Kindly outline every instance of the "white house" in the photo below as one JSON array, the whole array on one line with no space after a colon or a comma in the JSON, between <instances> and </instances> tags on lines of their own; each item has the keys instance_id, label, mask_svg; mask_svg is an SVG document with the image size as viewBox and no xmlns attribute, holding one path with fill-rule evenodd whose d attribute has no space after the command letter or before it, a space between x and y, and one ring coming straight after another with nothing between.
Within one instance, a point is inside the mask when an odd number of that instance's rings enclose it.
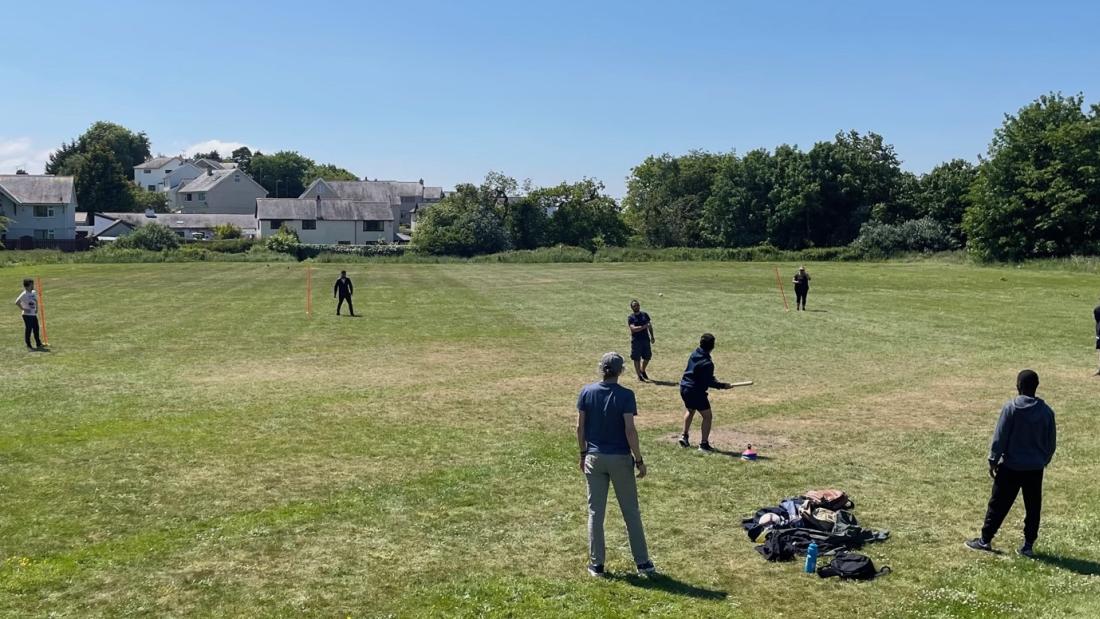
<instances>
[{"instance_id":1,"label":"white house","mask_svg":"<svg viewBox=\"0 0 1100 619\"><path fill-rule=\"evenodd\" d=\"M137 185L150 191L163 191L165 177L173 172L185 162L178 157L154 157L134 167L134 181Z\"/></svg>"},{"instance_id":2,"label":"white house","mask_svg":"<svg viewBox=\"0 0 1100 619\"><path fill-rule=\"evenodd\" d=\"M173 190L172 209L185 213L250 214L254 216L256 211L256 200L267 196L268 192L247 174L237 169L210 170Z\"/></svg>"},{"instance_id":3,"label":"white house","mask_svg":"<svg viewBox=\"0 0 1100 619\"><path fill-rule=\"evenodd\" d=\"M75 249L76 215L77 200L75 194L73 177L45 175L0 175L0 215L10 220L5 231L0 232L0 241L8 248L57 247L63 249Z\"/></svg>"},{"instance_id":4,"label":"white house","mask_svg":"<svg viewBox=\"0 0 1100 619\"><path fill-rule=\"evenodd\" d=\"M206 158L200 158L193 161L194 164L204 170L222 170L235 169L239 166L236 162L228 161L218 161Z\"/></svg>"},{"instance_id":5,"label":"white house","mask_svg":"<svg viewBox=\"0 0 1100 619\"><path fill-rule=\"evenodd\" d=\"M319 196L311 198L256 199L256 208L259 236L263 238L275 234L284 225L296 231L301 242L309 244L323 244L360 245L383 242L392 244L395 240L395 230L393 212L388 202L375 202L338 199L326 199Z\"/></svg>"},{"instance_id":6,"label":"white house","mask_svg":"<svg viewBox=\"0 0 1100 619\"><path fill-rule=\"evenodd\" d=\"M410 182L404 181L329 181L318 179L309 185L300 197L305 198L313 198L317 196L378 203L388 202L393 209L395 224L409 226L412 222L412 213L422 205L437 202L442 198L443 190L439 187L424 187L423 180Z\"/></svg>"}]
</instances>

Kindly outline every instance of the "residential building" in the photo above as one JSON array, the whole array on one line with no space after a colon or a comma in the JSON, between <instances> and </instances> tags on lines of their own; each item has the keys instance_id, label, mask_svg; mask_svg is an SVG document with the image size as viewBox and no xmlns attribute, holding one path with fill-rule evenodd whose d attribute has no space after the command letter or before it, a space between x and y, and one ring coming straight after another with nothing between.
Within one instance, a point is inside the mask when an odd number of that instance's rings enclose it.
<instances>
[{"instance_id":1,"label":"residential building","mask_svg":"<svg viewBox=\"0 0 1100 619\"><path fill-rule=\"evenodd\" d=\"M138 186L151 191L163 191L163 183L166 177L182 165L184 161L178 157L167 157L159 156L150 159L134 167L134 181Z\"/></svg>"},{"instance_id":2,"label":"residential building","mask_svg":"<svg viewBox=\"0 0 1100 619\"><path fill-rule=\"evenodd\" d=\"M392 243L396 240L393 211L388 201L384 202L315 197L311 198L256 199L256 214L260 238L272 236L284 225L296 231L301 242L309 244L358 245L377 243Z\"/></svg>"},{"instance_id":3,"label":"residential building","mask_svg":"<svg viewBox=\"0 0 1100 619\"><path fill-rule=\"evenodd\" d=\"M423 205L438 202L444 193L441 187L424 187L423 180L410 182L404 181L329 181L318 179L309 185L300 197L305 198L313 198L317 196L376 203L387 202L393 211L394 220L398 226L412 226L413 212Z\"/></svg>"},{"instance_id":4,"label":"residential building","mask_svg":"<svg viewBox=\"0 0 1100 619\"><path fill-rule=\"evenodd\" d=\"M200 158L193 161L194 164L204 170L224 170L235 169L239 166L236 162L230 161L218 161L206 158Z\"/></svg>"},{"instance_id":5,"label":"residential building","mask_svg":"<svg viewBox=\"0 0 1100 619\"><path fill-rule=\"evenodd\" d=\"M79 249L75 242L77 201L75 193L73 177L64 176L19 174L15 175L0 175L0 215L9 219L6 230L0 232L0 240L6 248L59 248L65 250Z\"/></svg>"},{"instance_id":6,"label":"residential building","mask_svg":"<svg viewBox=\"0 0 1100 619\"><path fill-rule=\"evenodd\" d=\"M257 222L255 216L251 214L240 215L215 213L211 214L177 213L140 213L124 212L122 213L94 213L94 227L100 230L97 235L98 240L111 240L129 233L137 228L150 223L156 223L166 226L185 240L210 240L215 238L215 230L219 225L230 224L241 229L243 238L257 238Z\"/></svg>"},{"instance_id":7,"label":"residential building","mask_svg":"<svg viewBox=\"0 0 1100 619\"><path fill-rule=\"evenodd\" d=\"M237 169L208 170L203 174L181 185L173 191L173 199L170 205L171 209L184 213L250 214L254 216L257 198L265 198L268 192L247 174Z\"/></svg>"}]
</instances>

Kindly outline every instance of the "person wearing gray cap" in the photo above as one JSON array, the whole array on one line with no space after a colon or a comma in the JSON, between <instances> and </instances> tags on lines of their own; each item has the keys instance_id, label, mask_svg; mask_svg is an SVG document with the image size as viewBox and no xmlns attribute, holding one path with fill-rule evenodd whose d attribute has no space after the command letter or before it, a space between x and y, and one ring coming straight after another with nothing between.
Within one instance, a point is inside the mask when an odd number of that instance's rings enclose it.
<instances>
[{"instance_id":1,"label":"person wearing gray cap","mask_svg":"<svg viewBox=\"0 0 1100 619\"><path fill-rule=\"evenodd\" d=\"M609 488L613 486L626 526L632 554L639 576L649 576L657 572L649 557L640 511L634 470L637 469L637 480L646 476L646 467L641 454L634 418L637 414L635 393L617 382L624 368L624 358L618 353L610 352L603 355L597 368L603 380L584 386L578 398L577 438L580 451L579 469L586 475L588 495L589 574L603 578L605 555L604 522Z\"/></svg>"}]
</instances>

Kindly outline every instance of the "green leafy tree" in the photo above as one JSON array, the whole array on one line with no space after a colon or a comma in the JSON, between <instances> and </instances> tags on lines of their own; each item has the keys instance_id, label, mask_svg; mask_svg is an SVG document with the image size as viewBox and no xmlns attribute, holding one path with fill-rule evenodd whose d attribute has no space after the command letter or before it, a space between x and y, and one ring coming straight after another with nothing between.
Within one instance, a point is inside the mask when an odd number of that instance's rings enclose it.
<instances>
[{"instance_id":1,"label":"green leafy tree","mask_svg":"<svg viewBox=\"0 0 1100 619\"><path fill-rule=\"evenodd\" d=\"M971 203L962 220L969 250L981 259L1017 260L1036 257L1068 255L1074 253L1097 253L1100 249L1100 140L1100 106L1094 105L1085 110L1083 97L1053 93L1041 97L1006 119L996 131L988 150L988 157L981 165L969 196Z\"/></svg>"},{"instance_id":2,"label":"green leafy tree","mask_svg":"<svg viewBox=\"0 0 1100 619\"><path fill-rule=\"evenodd\" d=\"M751 151L740 159L732 154L719 163L709 197L704 204L703 218L701 222L702 234L709 246L740 247L757 245L766 241L768 217L771 207L771 193L775 179L775 163L769 152L763 149Z\"/></svg>"},{"instance_id":3,"label":"green leafy tree","mask_svg":"<svg viewBox=\"0 0 1100 619\"><path fill-rule=\"evenodd\" d=\"M83 164L90 152L99 147L103 147L111 151L116 161L126 173L126 178L130 178L133 167L147 160L150 156L148 136L143 132L136 133L118 124L101 121L95 123L83 134L69 143L65 143L56 151L51 154L46 166L46 174L79 176Z\"/></svg>"},{"instance_id":4,"label":"green leafy tree","mask_svg":"<svg viewBox=\"0 0 1100 619\"><path fill-rule=\"evenodd\" d=\"M247 173L250 173L250 165L253 154L250 148L246 146L242 146L232 151L230 159L237 164L239 169Z\"/></svg>"},{"instance_id":5,"label":"green leafy tree","mask_svg":"<svg viewBox=\"0 0 1100 619\"><path fill-rule=\"evenodd\" d=\"M240 227L229 223L216 225L214 229L215 239L238 239L242 237L242 231Z\"/></svg>"},{"instance_id":6,"label":"green leafy tree","mask_svg":"<svg viewBox=\"0 0 1100 619\"><path fill-rule=\"evenodd\" d=\"M131 233L118 239L115 243L117 247L139 249L151 251L161 251L179 248L181 238L167 226L157 223L148 223L141 226Z\"/></svg>"},{"instance_id":7,"label":"green leafy tree","mask_svg":"<svg viewBox=\"0 0 1100 619\"><path fill-rule=\"evenodd\" d=\"M192 158L194 160L204 159L208 159L213 161L220 162L223 160L221 155L217 150L213 150L206 153L200 152L195 154Z\"/></svg>"},{"instance_id":8,"label":"green leafy tree","mask_svg":"<svg viewBox=\"0 0 1100 619\"><path fill-rule=\"evenodd\" d=\"M509 240L504 226L500 208L496 203L498 187L484 185L480 187L469 184L456 186L456 191L426 210L418 221L413 237L413 245L417 250L428 254L466 256L498 252L509 248Z\"/></svg>"},{"instance_id":9,"label":"green leafy tree","mask_svg":"<svg viewBox=\"0 0 1100 619\"><path fill-rule=\"evenodd\" d=\"M332 164L313 164L306 172L303 179L305 185L307 186L315 180L320 179L331 181L355 181L359 179L355 174L345 169Z\"/></svg>"},{"instance_id":10,"label":"green leafy tree","mask_svg":"<svg viewBox=\"0 0 1100 619\"><path fill-rule=\"evenodd\" d=\"M297 197L304 192L306 180L308 173L315 165L314 161L296 152L290 151L280 151L270 155L266 155L259 153L254 154L250 160L248 172L250 176L266 189L272 197Z\"/></svg>"},{"instance_id":11,"label":"green leafy tree","mask_svg":"<svg viewBox=\"0 0 1100 619\"><path fill-rule=\"evenodd\" d=\"M7 229L9 222L10 224L10 219L0 215L0 233L5 232ZM0 241L0 248L4 248L4 244Z\"/></svg>"},{"instance_id":12,"label":"green leafy tree","mask_svg":"<svg viewBox=\"0 0 1100 619\"><path fill-rule=\"evenodd\" d=\"M602 245L618 246L625 244L630 232L621 217L619 206L614 199L604 193L605 187L600 181L586 178L576 183L562 183L554 187L538 189L531 192L531 200L545 212L550 212L548 235L549 243L582 247L593 250Z\"/></svg>"},{"instance_id":13,"label":"green leafy tree","mask_svg":"<svg viewBox=\"0 0 1100 619\"><path fill-rule=\"evenodd\" d=\"M98 145L85 155L85 159L75 180L75 187L78 203L83 210L104 212L119 211L123 212L135 210L135 206L131 182L127 180L124 168L115 157L113 152L104 145Z\"/></svg>"},{"instance_id":14,"label":"green leafy tree","mask_svg":"<svg viewBox=\"0 0 1100 619\"><path fill-rule=\"evenodd\" d=\"M142 212L147 210L151 210L158 213L168 213L168 204L166 194L162 192L152 191L142 188L130 183L129 186L134 211Z\"/></svg>"},{"instance_id":15,"label":"green leafy tree","mask_svg":"<svg viewBox=\"0 0 1100 619\"><path fill-rule=\"evenodd\" d=\"M529 195L518 199L510 200L505 208L503 225L513 248L525 250L535 249L547 243L550 219L545 208Z\"/></svg>"},{"instance_id":16,"label":"green leafy tree","mask_svg":"<svg viewBox=\"0 0 1100 619\"><path fill-rule=\"evenodd\" d=\"M965 240L962 223L965 212L970 205L970 193L978 175L978 167L967 161L958 158L939 165L921 177L915 199L917 216L931 218L941 224L948 232L952 239L960 242Z\"/></svg>"}]
</instances>

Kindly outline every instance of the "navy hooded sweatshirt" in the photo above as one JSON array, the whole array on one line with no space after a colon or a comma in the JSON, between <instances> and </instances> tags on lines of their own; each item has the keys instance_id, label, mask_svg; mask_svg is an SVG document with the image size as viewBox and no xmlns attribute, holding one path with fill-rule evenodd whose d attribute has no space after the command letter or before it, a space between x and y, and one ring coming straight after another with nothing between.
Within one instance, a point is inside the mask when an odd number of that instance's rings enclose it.
<instances>
[{"instance_id":1,"label":"navy hooded sweatshirt","mask_svg":"<svg viewBox=\"0 0 1100 619\"><path fill-rule=\"evenodd\" d=\"M999 462L1010 469L1020 471L1030 471L1044 469L1052 459L1056 448L1056 429L1054 412L1042 399L1019 394L1015 399L1004 405L992 437L989 459L995 463Z\"/></svg>"}]
</instances>

